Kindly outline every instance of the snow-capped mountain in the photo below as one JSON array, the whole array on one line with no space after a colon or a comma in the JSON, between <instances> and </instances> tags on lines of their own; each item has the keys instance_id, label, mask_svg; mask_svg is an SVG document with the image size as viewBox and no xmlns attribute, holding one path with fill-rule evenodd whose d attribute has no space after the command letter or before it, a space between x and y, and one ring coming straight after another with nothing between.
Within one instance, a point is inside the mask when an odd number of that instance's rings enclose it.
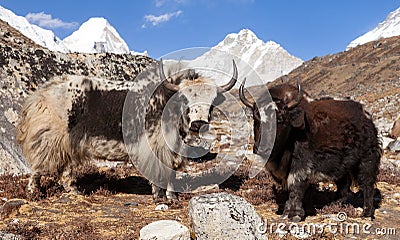
<instances>
[{"instance_id":1,"label":"snow-capped mountain","mask_svg":"<svg viewBox=\"0 0 400 240\"><path fill-rule=\"evenodd\" d=\"M109 52L112 53L129 54L130 52L129 48L124 40L120 36L113 26L112 27L106 19L99 17L91 18L87 21L82 24L78 30L74 32L69 36L64 39L63 42L72 52L91 53Z\"/></svg>"},{"instance_id":2,"label":"snow-capped mountain","mask_svg":"<svg viewBox=\"0 0 400 240\"><path fill-rule=\"evenodd\" d=\"M0 19L6 22L39 45L49 49L53 51L66 52L70 52L67 48L62 42L51 30L47 30L33 24L29 23L26 17L18 16L11 11L0 6Z\"/></svg>"},{"instance_id":3,"label":"snow-capped mountain","mask_svg":"<svg viewBox=\"0 0 400 240\"><path fill-rule=\"evenodd\" d=\"M279 77L288 73L295 68L301 65L303 61L300 59L291 55L283 48L278 44L272 41L265 42L261 40L249 29L244 29L237 33L232 33L227 35L224 40L199 57L187 63L191 67L195 68L216 69L224 72L224 75L232 73L232 59L235 59L238 69L240 82L246 77L246 86L259 85L272 81ZM216 81L221 84L226 81L226 77L220 75ZM203 75L208 75L205 70L201 70ZM210 74L215 76L215 72L210 72ZM236 87L240 86L237 83Z\"/></svg>"},{"instance_id":4,"label":"snow-capped mountain","mask_svg":"<svg viewBox=\"0 0 400 240\"><path fill-rule=\"evenodd\" d=\"M400 35L400 8L390 13L385 20L372 30L357 38L350 43L346 48L346 50L348 50L359 45L372 41L378 40L378 39L396 36Z\"/></svg>"}]
</instances>

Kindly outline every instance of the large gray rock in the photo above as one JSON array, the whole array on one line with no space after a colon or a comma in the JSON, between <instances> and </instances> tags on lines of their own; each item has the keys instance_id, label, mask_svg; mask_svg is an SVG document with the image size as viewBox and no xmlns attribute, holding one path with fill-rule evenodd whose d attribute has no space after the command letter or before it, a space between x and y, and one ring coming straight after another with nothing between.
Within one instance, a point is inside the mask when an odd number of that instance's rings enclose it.
<instances>
[{"instance_id":1,"label":"large gray rock","mask_svg":"<svg viewBox=\"0 0 400 240\"><path fill-rule=\"evenodd\" d=\"M258 231L259 227L262 223L262 220L255 210L253 206L244 199L240 197L223 192L203 195L192 198L189 203L189 216L191 220L192 227L197 239L244 239L267 239L267 236L262 234Z\"/></svg>"},{"instance_id":2,"label":"large gray rock","mask_svg":"<svg viewBox=\"0 0 400 240\"><path fill-rule=\"evenodd\" d=\"M185 226L176 221L170 220L161 220L149 224L140 230L140 240L190 240L190 234L189 229Z\"/></svg>"}]
</instances>

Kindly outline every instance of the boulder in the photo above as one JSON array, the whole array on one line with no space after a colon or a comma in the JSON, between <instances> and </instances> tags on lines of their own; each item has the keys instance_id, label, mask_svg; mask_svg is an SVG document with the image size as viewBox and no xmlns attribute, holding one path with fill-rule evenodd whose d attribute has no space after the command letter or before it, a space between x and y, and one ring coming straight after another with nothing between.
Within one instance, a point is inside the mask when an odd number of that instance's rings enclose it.
<instances>
[{"instance_id":1,"label":"boulder","mask_svg":"<svg viewBox=\"0 0 400 240\"><path fill-rule=\"evenodd\" d=\"M140 240L190 240L190 234L189 229L185 226L176 221L170 220L162 220L150 223L140 230Z\"/></svg>"},{"instance_id":2,"label":"boulder","mask_svg":"<svg viewBox=\"0 0 400 240\"><path fill-rule=\"evenodd\" d=\"M395 139L400 137L400 117L398 117L396 121L394 123L391 129L391 130L390 134L392 138L396 138Z\"/></svg>"},{"instance_id":3,"label":"boulder","mask_svg":"<svg viewBox=\"0 0 400 240\"><path fill-rule=\"evenodd\" d=\"M388 145L388 149L392 152L400 152L400 137L398 138L397 139L397 140L392 142Z\"/></svg>"},{"instance_id":4,"label":"boulder","mask_svg":"<svg viewBox=\"0 0 400 240\"><path fill-rule=\"evenodd\" d=\"M267 236L260 233L259 228L263 224L261 217L258 215L253 206L241 197L223 192L203 195L192 198L189 203L189 215L194 233L197 239L267 239Z\"/></svg>"}]
</instances>

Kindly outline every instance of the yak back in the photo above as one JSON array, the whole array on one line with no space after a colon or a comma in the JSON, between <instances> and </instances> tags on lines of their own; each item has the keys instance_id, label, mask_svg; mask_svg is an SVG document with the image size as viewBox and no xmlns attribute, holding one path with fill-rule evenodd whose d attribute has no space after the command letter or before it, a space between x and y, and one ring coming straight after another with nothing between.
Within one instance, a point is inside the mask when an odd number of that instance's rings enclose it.
<instances>
[{"instance_id":1,"label":"yak back","mask_svg":"<svg viewBox=\"0 0 400 240\"><path fill-rule=\"evenodd\" d=\"M370 134L371 130L376 133L376 130L371 120L360 103L350 100L323 99L314 101L302 106L304 108L308 129L307 134L310 145L317 149L333 148L337 149L341 149L344 147L356 147L362 143L365 134Z\"/></svg>"},{"instance_id":2,"label":"yak back","mask_svg":"<svg viewBox=\"0 0 400 240\"><path fill-rule=\"evenodd\" d=\"M87 134L88 137L94 137L101 136L108 140L113 140L122 141L122 132L121 128L122 124L122 115L124 103L128 90L108 90L108 91L92 89L83 93L85 94L80 98L76 99L73 103L71 111L69 113L68 126L70 131L74 129L75 134Z\"/></svg>"}]
</instances>

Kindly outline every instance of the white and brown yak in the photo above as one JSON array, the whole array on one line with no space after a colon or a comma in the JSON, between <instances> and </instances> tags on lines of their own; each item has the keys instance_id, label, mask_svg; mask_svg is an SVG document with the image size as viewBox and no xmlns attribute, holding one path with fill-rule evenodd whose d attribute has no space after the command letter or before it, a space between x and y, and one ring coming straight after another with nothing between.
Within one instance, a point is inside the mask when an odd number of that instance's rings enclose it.
<instances>
[{"instance_id":1,"label":"white and brown yak","mask_svg":"<svg viewBox=\"0 0 400 240\"><path fill-rule=\"evenodd\" d=\"M210 112L215 101L222 98L222 93L231 89L237 81L237 68L233 61L234 72L231 79L225 86L217 86L214 80L202 77L192 70L182 71L178 74L168 77L164 75L162 60L141 74L133 82L119 81L110 81L105 79L80 76L65 76L54 80L39 89L27 98L20 114L20 119L17 129L17 139L32 170L28 188L31 192L39 187L41 176L50 173L57 173L66 191L76 191L71 171L77 166L94 159L100 159L114 161L126 161L131 160L143 175L147 177L152 185L154 198L166 196L171 199L176 197L172 181L175 177L175 170L182 167L185 157L177 151L184 135L192 131L197 132L209 122ZM172 97L172 107L164 108Z\"/></svg>"}]
</instances>

